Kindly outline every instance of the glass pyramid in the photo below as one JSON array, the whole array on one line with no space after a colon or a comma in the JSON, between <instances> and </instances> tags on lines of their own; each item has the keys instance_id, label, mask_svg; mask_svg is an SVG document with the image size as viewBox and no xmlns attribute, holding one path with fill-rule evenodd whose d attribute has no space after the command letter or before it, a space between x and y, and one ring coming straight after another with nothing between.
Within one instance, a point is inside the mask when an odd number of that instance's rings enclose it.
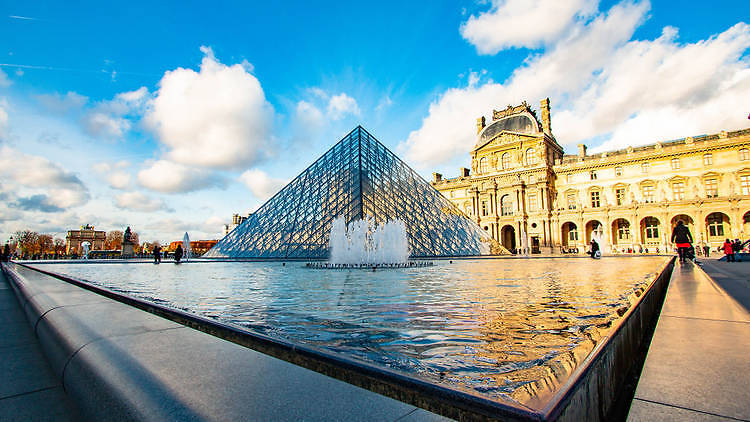
<instances>
[{"instance_id":1,"label":"glass pyramid","mask_svg":"<svg viewBox=\"0 0 750 422\"><path fill-rule=\"evenodd\" d=\"M488 254L497 250L497 246L487 233L469 219L454 205L364 129L358 126L274 196L206 253L204 257L249 258L327 258L330 229L334 218L344 215L346 223L367 217L379 224L391 219L400 219L406 223L411 257L462 256Z\"/></svg>"}]
</instances>

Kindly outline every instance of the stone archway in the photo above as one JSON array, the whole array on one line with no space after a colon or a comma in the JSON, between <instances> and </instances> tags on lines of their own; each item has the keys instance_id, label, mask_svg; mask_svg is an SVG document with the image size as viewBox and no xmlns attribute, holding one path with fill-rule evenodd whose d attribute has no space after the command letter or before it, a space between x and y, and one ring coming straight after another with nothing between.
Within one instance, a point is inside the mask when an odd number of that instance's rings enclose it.
<instances>
[{"instance_id":1,"label":"stone archway","mask_svg":"<svg viewBox=\"0 0 750 422\"><path fill-rule=\"evenodd\" d=\"M632 240L631 225L627 219L623 218L619 218L612 221L611 234L611 239L612 245L628 245L632 244Z\"/></svg>"},{"instance_id":2,"label":"stone archway","mask_svg":"<svg viewBox=\"0 0 750 422\"><path fill-rule=\"evenodd\" d=\"M594 236L597 236L601 244L604 239L603 238L604 228L602 224L597 220L591 220L586 223L585 230L586 235L585 238L585 243L589 244Z\"/></svg>"},{"instance_id":3,"label":"stone archway","mask_svg":"<svg viewBox=\"0 0 750 422\"><path fill-rule=\"evenodd\" d=\"M501 230L501 242L502 246L513 253L516 248L516 237L515 228L511 225L504 225Z\"/></svg>"},{"instance_id":4,"label":"stone archway","mask_svg":"<svg viewBox=\"0 0 750 422\"><path fill-rule=\"evenodd\" d=\"M670 228L673 230L676 225L678 221L682 221L688 228L692 237L693 237L693 243L697 242L695 230L694 229L695 227L693 219L689 215L683 214L679 214L674 216L671 220L670 224ZM666 234L671 240L671 231Z\"/></svg>"},{"instance_id":5,"label":"stone archway","mask_svg":"<svg viewBox=\"0 0 750 422\"><path fill-rule=\"evenodd\" d=\"M729 216L721 212L714 212L707 215L705 222L706 231L705 236L712 244L723 242L726 238L732 238L732 233Z\"/></svg>"},{"instance_id":6,"label":"stone archway","mask_svg":"<svg viewBox=\"0 0 750 422\"><path fill-rule=\"evenodd\" d=\"M568 247L574 246L578 244L579 236L578 229L576 224L572 222L565 222L561 227L562 236L561 238L563 246Z\"/></svg>"},{"instance_id":7,"label":"stone archway","mask_svg":"<svg viewBox=\"0 0 750 422\"><path fill-rule=\"evenodd\" d=\"M657 246L661 243L661 239L662 231L661 222L655 217L651 216L647 216L641 220L640 225L641 239L643 239L643 243L648 246Z\"/></svg>"},{"instance_id":8,"label":"stone archway","mask_svg":"<svg viewBox=\"0 0 750 422\"><path fill-rule=\"evenodd\" d=\"M750 238L750 210L743 215L743 227L741 235L744 237L740 240L746 241L749 236Z\"/></svg>"}]
</instances>

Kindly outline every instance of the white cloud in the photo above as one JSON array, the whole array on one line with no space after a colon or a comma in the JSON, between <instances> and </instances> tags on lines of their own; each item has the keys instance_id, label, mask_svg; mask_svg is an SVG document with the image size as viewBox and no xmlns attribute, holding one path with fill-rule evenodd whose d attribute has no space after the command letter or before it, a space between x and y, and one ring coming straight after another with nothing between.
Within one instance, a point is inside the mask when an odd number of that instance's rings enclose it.
<instances>
[{"instance_id":1,"label":"white cloud","mask_svg":"<svg viewBox=\"0 0 750 422\"><path fill-rule=\"evenodd\" d=\"M70 91L63 95L58 93L38 95L36 98L44 107L51 111L58 113L66 113L73 110L79 109L88 102L88 97L79 94L75 92Z\"/></svg>"},{"instance_id":2,"label":"white cloud","mask_svg":"<svg viewBox=\"0 0 750 422\"><path fill-rule=\"evenodd\" d=\"M5 72L1 69L0 70L0 87L7 87L11 85L12 83Z\"/></svg>"},{"instance_id":3,"label":"white cloud","mask_svg":"<svg viewBox=\"0 0 750 422\"><path fill-rule=\"evenodd\" d=\"M19 200L18 204L20 208L29 210L36 209L43 211L49 211L55 208L63 209L85 204L89 199L88 189L82 181L74 174L65 170L58 165L42 157L23 153L12 148L5 146L0 149L0 175L2 179L12 185L12 194Z\"/></svg>"},{"instance_id":4,"label":"white cloud","mask_svg":"<svg viewBox=\"0 0 750 422\"><path fill-rule=\"evenodd\" d=\"M109 138L119 138L125 135L132 127L131 119L136 119L138 115L144 112L149 96L147 88L142 87L137 90L128 92L118 93L112 100L100 102L90 111L83 117L82 122L86 131L93 136Z\"/></svg>"},{"instance_id":5,"label":"white cloud","mask_svg":"<svg viewBox=\"0 0 750 422\"><path fill-rule=\"evenodd\" d=\"M204 55L199 71L181 68L166 72L159 84L159 89L144 120L168 149L167 158L175 162L190 165L217 168L235 168L254 164L266 156L269 148L269 134L273 116L272 106L267 102L260 82L240 64L228 66L218 62L210 48L202 47Z\"/></svg>"},{"instance_id":6,"label":"white cloud","mask_svg":"<svg viewBox=\"0 0 750 422\"><path fill-rule=\"evenodd\" d=\"M219 187L221 188L225 186L225 180L213 174L209 171L200 169L192 168L178 163L174 163L166 160L158 160L158 161L147 163L147 167L143 169L139 172L137 177L139 182L142 186L155 191L168 193L189 192L214 187Z\"/></svg>"},{"instance_id":7,"label":"white cloud","mask_svg":"<svg viewBox=\"0 0 750 422\"><path fill-rule=\"evenodd\" d=\"M315 105L303 100L297 103L296 112L296 120L304 129L302 130L306 131L311 129L316 130L320 128L324 125L324 117L322 112Z\"/></svg>"},{"instance_id":8,"label":"white cloud","mask_svg":"<svg viewBox=\"0 0 750 422\"><path fill-rule=\"evenodd\" d=\"M103 112L89 112L83 119L84 127L88 133L92 135L113 138L120 138L131 128L131 124L128 119Z\"/></svg>"},{"instance_id":9,"label":"white cloud","mask_svg":"<svg viewBox=\"0 0 750 422\"><path fill-rule=\"evenodd\" d=\"M480 54L495 54L501 50L513 47L522 47L535 48L544 44L548 44L557 38L576 21L592 15L597 10L598 0L492 0L492 9L477 16L471 16L460 28L461 35L473 45Z\"/></svg>"},{"instance_id":10,"label":"white cloud","mask_svg":"<svg viewBox=\"0 0 750 422\"><path fill-rule=\"evenodd\" d=\"M334 120L337 120L342 118L348 114L355 115L355 116L360 114L359 108L355 99L349 96L345 92L331 97L328 105L327 112L328 116Z\"/></svg>"},{"instance_id":11,"label":"white cloud","mask_svg":"<svg viewBox=\"0 0 750 422\"><path fill-rule=\"evenodd\" d=\"M4 100L0 99L0 141L5 137L7 130L9 118L7 113L5 110L7 104Z\"/></svg>"},{"instance_id":12,"label":"white cloud","mask_svg":"<svg viewBox=\"0 0 750 422\"><path fill-rule=\"evenodd\" d=\"M170 210L164 201L150 197L140 192L125 192L115 197L115 203L117 207L130 210L147 212L151 212L161 210Z\"/></svg>"},{"instance_id":13,"label":"white cloud","mask_svg":"<svg viewBox=\"0 0 750 422\"><path fill-rule=\"evenodd\" d=\"M244 171L240 176L240 181L244 183L255 197L262 201L265 201L285 186L288 180L284 179L271 178L266 173L261 170L255 169Z\"/></svg>"},{"instance_id":14,"label":"white cloud","mask_svg":"<svg viewBox=\"0 0 750 422\"><path fill-rule=\"evenodd\" d=\"M111 187L115 189L124 190L132 188L131 175L126 169L130 166L130 163L126 161L122 161L112 164L104 162L95 164L93 167L95 171L107 181Z\"/></svg>"},{"instance_id":15,"label":"white cloud","mask_svg":"<svg viewBox=\"0 0 750 422\"><path fill-rule=\"evenodd\" d=\"M416 165L427 168L465 156L475 144L475 118L488 114L492 109L527 100L533 105L546 96L551 97L553 133L561 144L577 143L589 139L604 139L607 149L739 127L746 125L746 98L750 98L750 66L747 58L741 58L750 46L750 26L741 22L722 33L696 43L684 44L677 42L675 29L667 27L661 36L653 40L631 40L633 33L646 17L650 4L622 2L587 22L576 22L544 53L532 55L504 83L490 82L446 90L429 108L420 128L412 132L398 147Z\"/></svg>"}]
</instances>

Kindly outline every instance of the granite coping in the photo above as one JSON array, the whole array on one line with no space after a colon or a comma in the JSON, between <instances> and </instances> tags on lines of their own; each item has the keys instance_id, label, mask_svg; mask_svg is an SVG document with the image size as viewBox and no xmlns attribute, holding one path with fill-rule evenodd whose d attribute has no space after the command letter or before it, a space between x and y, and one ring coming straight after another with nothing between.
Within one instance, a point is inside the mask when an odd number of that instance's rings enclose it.
<instances>
[{"instance_id":1,"label":"granite coping","mask_svg":"<svg viewBox=\"0 0 750 422\"><path fill-rule=\"evenodd\" d=\"M750 374L750 362L747 358L747 352L750 348L750 314L699 267L691 263L685 263L675 268L662 312L658 322L630 410L628 421L673 420L750 420L750 391L747 387Z\"/></svg>"}]
</instances>

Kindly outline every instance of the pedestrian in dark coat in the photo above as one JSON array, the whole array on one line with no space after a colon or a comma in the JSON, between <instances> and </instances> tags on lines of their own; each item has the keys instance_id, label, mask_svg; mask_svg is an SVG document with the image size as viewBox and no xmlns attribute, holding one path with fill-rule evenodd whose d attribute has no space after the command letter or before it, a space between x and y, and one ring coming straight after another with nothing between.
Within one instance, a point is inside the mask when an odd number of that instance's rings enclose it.
<instances>
[{"instance_id":1,"label":"pedestrian in dark coat","mask_svg":"<svg viewBox=\"0 0 750 422\"><path fill-rule=\"evenodd\" d=\"M178 244L178 245L174 253L174 257L175 263L180 263L180 261L183 255L183 251L182 246Z\"/></svg>"},{"instance_id":2,"label":"pedestrian in dark coat","mask_svg":"<svg viewBox=\"0 0 750 422\"><path fill-rule=\"evenodd\" d=\"M671 240L675 245L677 247L679 259L680 262L685 262L686 258L686 252L691 246L693 239L688 228L681 220L677 220L677 224L674 228L672 233Z\"/></svg>"}]
</instances>

